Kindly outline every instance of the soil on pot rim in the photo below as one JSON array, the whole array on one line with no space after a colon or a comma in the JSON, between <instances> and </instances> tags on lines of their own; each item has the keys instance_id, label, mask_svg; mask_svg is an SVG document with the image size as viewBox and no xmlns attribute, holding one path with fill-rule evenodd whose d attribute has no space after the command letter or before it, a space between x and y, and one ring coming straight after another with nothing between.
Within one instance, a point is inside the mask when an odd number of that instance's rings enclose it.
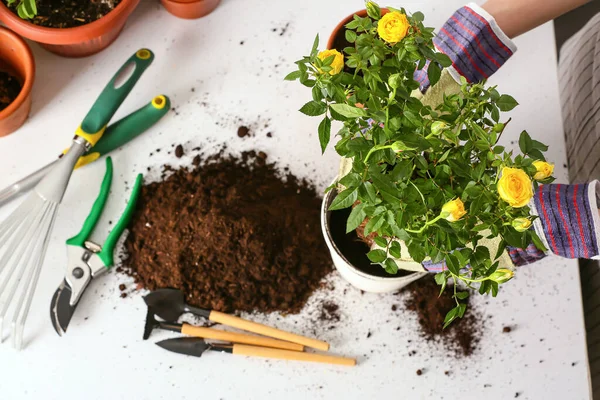
<instances>
[{"instance_id":1,"label":"soil on pot rim","mask_svg":"<svg viewBox=\"0 0 600 400\"><path fill-rule=\"evenodd\" d=\"M361 271L374 276L381 277L389 277L391 278L405 276L411 273L411 271L399 270L397 274L393 275L388 273L378 264L372 264L366 255L370 250L369 246L359 237L356 230L346 234L346 222L351 212L352 208L331 211L330 216L330 224L329 222L331 236L333 241L346 260L356 268Z\"/></svg>"},{"instance_id":2,"label":"soil on pot rim","mask_svg":"<svg viewBox=\"0 0 600 400\"><path fill-rule=\"evenodd\" d=\"M407 309L416 313L423 337L428 341L441 344L449 351L459 357L470 356L476 348L479 341L481 327L480 320L475 313L473 307L468 305L470 297L466 299L467 309L462 319L456 319L448 328L442 329L445 316L456 304L452 296L452 289L448 288L440 295L440 287L434 280L433 275L425 277L414 282L407 287L409 294L405 304Z\"/></svg>"},{"instance_id":3,"label":"soil on pot rim","mask_svg":"<svg viewBox=\"0 0 600 400\"><path fill-rule=\"evenodd\" d=\"M4 110L7 107L17 98L22 88L20 81L14 76L4 71L0 71L0 111Z\"/></svg>"},{"instance_id":4,"label":"soil on pot rim","mask_svg":"<svg viewBox=\"0 0 600 400\"><path fill-rule=\"evenodd\" d=\"M36 3L38 14L28 22L40 26L54 28L67 28L81 26L95 21L103 17L115 8L122 0L38 0ZM13 13L17 15L17 7L19 1L15 2L12 6L8 6L8 0L2 0Z\"/></svg>"},{"instance_id":5,"label":"soil on pot rim","mask_svg":"<svg viewBox=\"0 0 600 400\"><path fill-rule=\"evenodd\" d=\"M321 286L321 281L333 268L326 245L320 233L320 200L311 185L290 174L282 177L274 164L266 163L266 153L252 151L243 154L240 158L218 155L205 160L195 168L177 170L160 182L151 183L143 187L125 244L128 257L124 264L140 286L151 290L167 287L179 288L185 292L187 302L193 305L226 312L247 311L296 313L301 310L313 291Z\"/></svg>"}]
</instances>

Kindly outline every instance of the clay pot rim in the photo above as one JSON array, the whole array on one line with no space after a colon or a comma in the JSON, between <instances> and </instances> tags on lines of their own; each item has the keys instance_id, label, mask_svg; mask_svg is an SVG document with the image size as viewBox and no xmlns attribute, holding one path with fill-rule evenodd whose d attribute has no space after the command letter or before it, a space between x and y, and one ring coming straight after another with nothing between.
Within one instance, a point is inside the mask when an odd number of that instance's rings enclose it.
<instances>
[{"instance_id":1,"label":"clay pot rim","mask_svg":"<svg viewBox=\"0 0 600 400\"><path fill-rule=\"evenodd\" d=\"M10 38L18 49L19 57L24 60L25 66L25 74L20 93L10 105L0 112L0 120L5 118L14 113L25 101L29 96L33 86L35 71L35 61L31 50L23 38L7 28L0 26L0 37Z\"/></svg>"},{"instance_id":2,"label":"clay pot rim","mask_svg":"<svg viewBox=\"0 0 600 400\"><path fill-rule=\"evenodd\" d=\"M110 29L109 27L123 14L129 14L134 10L137 5L139 0L122 0L113 10L101 18L97 20L81 26L66 28L54 28L38 26L22 19L11 11L3 2L0 2L0 20L10 28L21 33L24 36L37 42L51 44L62 45L76 43L94 38L100 36L105 32Z\"/></svg>"},{"instance_id":3,"label":"clay pot rim","mask_svg":"<svg viewBox=\"0 0 600 400\"><path fill-rule=\"evenodd\" d=\"M350 14L341 20L336 26L329 37L327 44L327 49L333 49L333 43L339 31L343 29L346 24L352 20L354 15L357 15L363 18L367 16L367 9L362 9ZM386 8L381 8L382 13L386 13L390 11Z\"/></svg>"},{"instance_id":4,"label":"clay pot rim","mask_svg":"<svg viewBox=\"0 0 600 400\"><path fill-rule=\"evenodd\" d=\"M191 4L204 2L206 0L162 0L169 3L184 4Z\"/></svg>"}]
</instances>

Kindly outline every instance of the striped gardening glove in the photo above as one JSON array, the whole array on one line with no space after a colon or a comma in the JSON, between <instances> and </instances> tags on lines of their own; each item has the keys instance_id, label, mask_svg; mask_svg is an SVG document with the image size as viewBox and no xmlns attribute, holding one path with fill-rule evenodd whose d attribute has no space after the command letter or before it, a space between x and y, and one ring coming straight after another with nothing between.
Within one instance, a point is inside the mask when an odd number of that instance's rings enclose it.
<instances>
[{"instance_id":1,"label":"striped gardening glove","mask_svg":"<svg viewBox=\"0 0 600 400\"><path fill-rule=\"evenodd\" d=\"M437 50L447 55L452 61L452 66L446 68L456 82L460 83L460 77L463 76L469 83L476 83L488 78L502 66L512 55L516 50L516 46L502 31L496 23L494 18L473 2L455 12L452 16L442 27L433 41ZM415 71L414 77L420 84L420 89L424 94L430 86L427 74L428 62L423 69Z\"/></svg>"}]
</instances>

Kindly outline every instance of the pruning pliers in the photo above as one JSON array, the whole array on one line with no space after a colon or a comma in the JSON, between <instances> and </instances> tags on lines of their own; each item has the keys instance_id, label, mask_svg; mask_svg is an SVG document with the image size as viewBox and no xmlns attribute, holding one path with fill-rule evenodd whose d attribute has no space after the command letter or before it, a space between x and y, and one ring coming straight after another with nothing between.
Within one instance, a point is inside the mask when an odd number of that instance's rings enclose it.
<instances>
[{"instance_id":1,"label":"pruning pliers","mask_svg":"<svg viewBox=\"0 0 600 400\"><path fill-rule=\"evenodd\" d=\"M106 272L113 266L113 253L116 243L127 226L134 211L141 187L143 178L140 173L137 177L129 201L121 217L113 229L109 234L103 246L99 245L88 240L100 217L109 195L112 178L112 158L106 157L106 172L102 182L100 192L80 232L75 236L67 240L68 263L64 279L56 291L51 301L50 310L51 319L54 327L59 335L65 333L69 323L82 295L92 280Z\"/></svg>"}]
</instances>

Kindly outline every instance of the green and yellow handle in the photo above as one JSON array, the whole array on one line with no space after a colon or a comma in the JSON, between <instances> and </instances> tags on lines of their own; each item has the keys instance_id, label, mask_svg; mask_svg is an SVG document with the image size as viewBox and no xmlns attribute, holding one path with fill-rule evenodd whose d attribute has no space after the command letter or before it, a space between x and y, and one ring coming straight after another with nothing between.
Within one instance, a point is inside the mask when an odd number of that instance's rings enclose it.
<instances>
[{"instance_id":1,"label":"green and yellow handle","mask_svg":"<svg viewBox=\"0 0 600 400\"><path fill-rule=\"evenodd\" d=\"M153 53L147 49L140 49L125 62L105 87L76 131L75 135L85 139L91 146L95 146L104 133L109 122L119 107L133 88L143 73L153 61L154 57Z\"/></svg>"},{"instance_id":2,"label":"green and yellow handle","mask_svg":"<svg viewBox=\"0 0 600 400\"><path fill-rule=\"evenodd\" d=\"M94 203L90 212L84 223L80 232L75 236L67 240L66 245L83 247L94 229L101 215L109 195L112 181L112 171L113 173L112 159L107 156L106 163L106 171L101 186L100 192ZM134 212L143 181L143 175L138 173L130 198L124 211L118 222L109 234L101 250L98 255L107 269L110 269L114 265L113 255L114 249L119 238L126 228Z\"/></svg>"}]
</instances>

